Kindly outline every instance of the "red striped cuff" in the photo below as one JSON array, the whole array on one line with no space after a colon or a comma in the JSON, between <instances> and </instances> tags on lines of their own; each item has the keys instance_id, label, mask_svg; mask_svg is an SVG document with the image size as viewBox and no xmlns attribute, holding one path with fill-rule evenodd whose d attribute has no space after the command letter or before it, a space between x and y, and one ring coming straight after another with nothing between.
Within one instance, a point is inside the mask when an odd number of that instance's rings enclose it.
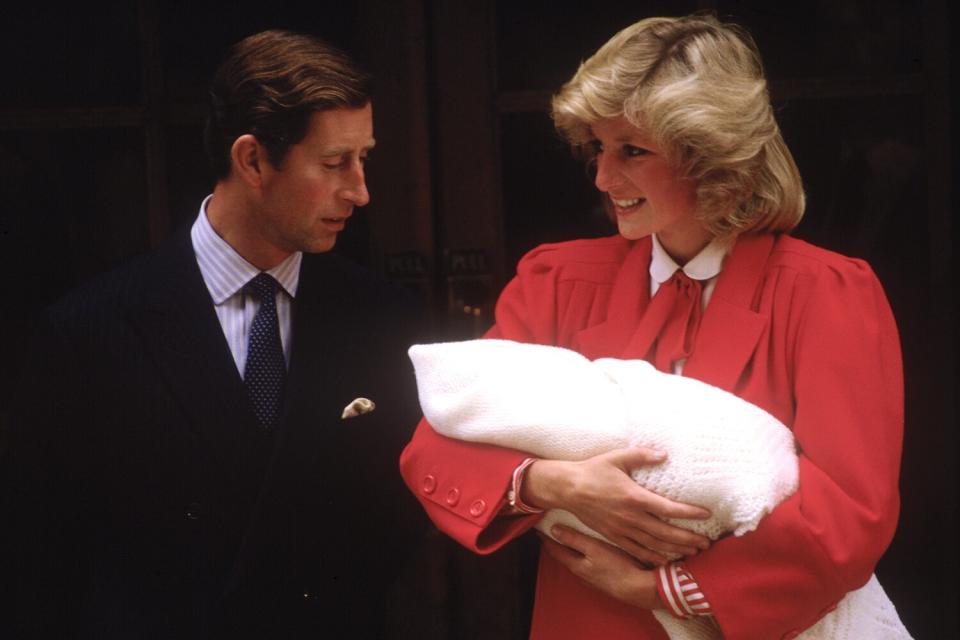
<instances>
[{"instance_id":1,"label":"red striped cuff","mask_svg":"<svg viewBox=\"0 0 960 640\"><path fill-rule=\"evenodd\" d=\"M712 615L712 608L690 573L682 562L676 562L657 568L657 584L660 597L674 617L683 619L695 616Z\"/></svg>"}]
</instances>

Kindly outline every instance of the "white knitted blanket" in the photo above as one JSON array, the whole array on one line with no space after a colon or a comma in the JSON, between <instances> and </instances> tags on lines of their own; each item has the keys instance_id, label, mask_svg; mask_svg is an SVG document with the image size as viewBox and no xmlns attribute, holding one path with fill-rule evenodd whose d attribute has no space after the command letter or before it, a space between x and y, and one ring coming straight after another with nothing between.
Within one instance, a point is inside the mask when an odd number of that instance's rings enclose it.
<instances>
[{"instance_id":1,"label":"white knitted blanket","mask_svg":"<svg viewBox=\"0 0 960 640\"><path fill-rule=\"evenodd\" d=\"M709 520L675 520L671 522L714 539L727 532L740 536L754 529L766 514L798 488L798 462L791 431L770 414L730 393L694 379L664 374L643 360L600 359L593 361L564 348L496 340L474 340L413 346L408 351L415 368L420 401L425 416L437 432L452 438L509 447L549 459L580 460L617 448L644 445L668 452L667 462L634 470L632 477L645 488L676 501L703 506L713 512ZM800 636L805 640L897 640L910 637L874 576L864 587L847 594L834 611ZM697 640L722 637L709 619L676 620L664 611L654 612L672 640ZM569 512L551 509L537 525L546 535L557 521L602 539Z\"/></svg>"}]
</instances>

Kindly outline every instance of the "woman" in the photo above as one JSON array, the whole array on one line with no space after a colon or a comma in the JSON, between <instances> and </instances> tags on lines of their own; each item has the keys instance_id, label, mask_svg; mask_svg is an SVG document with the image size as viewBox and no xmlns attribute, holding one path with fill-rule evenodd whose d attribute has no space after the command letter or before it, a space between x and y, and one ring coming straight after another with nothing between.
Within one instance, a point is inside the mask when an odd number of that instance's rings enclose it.
<instances>
[{"instance_id":1,"label":"woman","mask_svg":"<svg viewBox=\"0 0 960 640\"><path fill-rule=\"evenodd\" d=\"M902 429L902 375L896 327L880 285L866 264L812 246L786 235L802 217L804 202L799 174L773 117L759 56L748 34L708 16L645 19L617 34L580 68L552 101L557 128L596 165L596 182L618 224L618 236L541 246L525 256L497 304L496 323L487 336L571 348L588 357L645 358L663 370L696 378L727 390L767 410L792 429L800 451L800 489L763 520L755 532L714 542L661 522L662 517L706 517L703 509L666 500L637 487L627 475L631 469L662 461L662 455L646 449L621 449L579 462L532 459L522 452L446 440L422 422L400 461L404 477L439 528L478 553L490 553L535 524L540 509L566 508L625 552L568 529L543 542L531 635L535 638L666 638L649 610L665 607L677 616L711 615L726 638L787 638L814 624L847 592L864 585L893 535L899 503L897 488ZM667 563L665 556L679 551L685 560Z\"/></svg>"}]
</instances>

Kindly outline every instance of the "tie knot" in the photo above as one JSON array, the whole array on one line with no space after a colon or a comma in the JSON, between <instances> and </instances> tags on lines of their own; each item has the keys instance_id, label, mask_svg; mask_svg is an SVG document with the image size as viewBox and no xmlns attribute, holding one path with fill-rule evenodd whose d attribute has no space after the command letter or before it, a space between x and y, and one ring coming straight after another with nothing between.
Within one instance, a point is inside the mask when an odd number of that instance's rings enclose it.
<instances>
[{"instance_id":1,"label":"tie knot","mask_svg":"<svg viewBox=\"0 0 960 640\"><path fill-rule=\"evenodd\" d=\"M262 302L268 300L274 300L276 294L280 286L278 282L272 276L265 272L261 272L255 277L247 283L246 288Z\"/></svg>"},{"instance_id":2,"label":"tie knot","mask_svg":"<svg viewBox=\"0 0 960 640\"><path fill-rule=\"evenodd\" d=\"M677 269L671 277L670 282L681 292L685 293L695 289L700 286L700 281L690 277L681 269Z\"/></svg>"}]
</instances>

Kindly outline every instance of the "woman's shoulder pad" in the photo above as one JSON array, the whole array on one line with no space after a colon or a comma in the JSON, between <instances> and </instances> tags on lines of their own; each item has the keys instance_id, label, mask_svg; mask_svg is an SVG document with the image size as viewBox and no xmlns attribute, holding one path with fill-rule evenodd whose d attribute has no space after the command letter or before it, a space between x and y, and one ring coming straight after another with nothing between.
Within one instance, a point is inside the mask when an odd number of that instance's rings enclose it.
<instances>
[{"instance_id":1,"label":"woman's shoulder pad","mask_svg":"<svg viewBox=\"0 0 960 640\"><path fill-rule=\"evenodd\" d=\"M814 274L826 270L838 273L873 273L866 261L858 258L850 257L791 236L784 234L777 238L771 257L772 266L785 266Z\"/></svg>"},{"instance_id":2,"label":"woman's shoulder pad","mask_svg":"<svg viewBox=\"0 0 960 640\"><path fill-rule=\"evenodd\" d=\"M606 237L591 239L581 239L563 242L542 244L531 250L521 259L518 270L550 270L570 265L593 265L620 264L634 243L618 235Z\"/></svg>"}]
</instances>

